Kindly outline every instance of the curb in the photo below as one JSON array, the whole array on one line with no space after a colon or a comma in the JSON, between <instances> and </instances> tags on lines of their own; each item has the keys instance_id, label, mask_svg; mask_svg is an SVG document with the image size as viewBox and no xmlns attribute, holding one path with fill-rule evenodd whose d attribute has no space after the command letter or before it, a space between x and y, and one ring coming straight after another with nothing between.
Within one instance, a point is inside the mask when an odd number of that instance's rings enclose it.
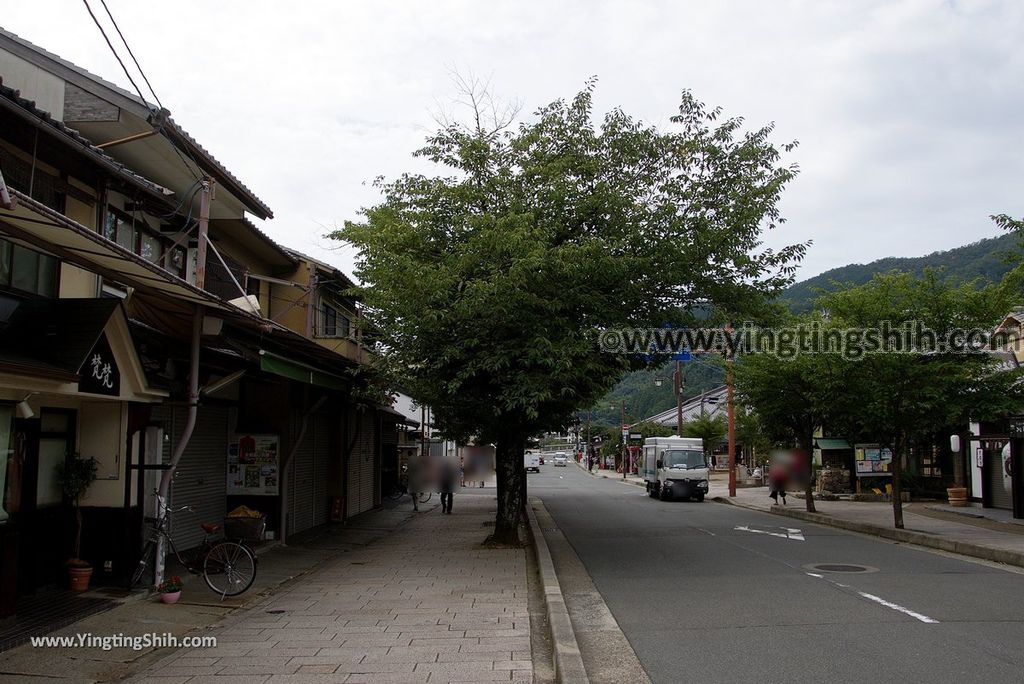
<instances>
[{"instance_id":1,"label":"curb","mask_svg":"<svg viewBox=\"0 0 1024 684\"><path fill-rule=\"evenodd\" d=\"M537 561L553 645L553 664L556 682L589 684L589 679L584 667L579 647L557 576L549 549L531 504L527 503L526 510Z\"/></svg>"},{"instance_id":2,"label":"curb","mask_svg":"<svg viewBox=\"0 0 1024 684\"><path fill-rule=\"evenodd\" d=\"M768 513L884 538L895 541L1019 567L1024 567L1024 553L1015 551L984 546L972 543L941 538L918 532L886 527L832 517L824 514L785 509L775 506L768 510L736 502L724 497L718 496L711 500L764 513Z\"/></svg>"},{"instance_id":3,"label":"curb","mask_svg":"<svg viewBox=\"0 0 1024 684\"><path fill-rule=\"evenodd\" d=\"M577 462L577 465L584 473L594 477L618 481L637 486L644 486L644 482L639 482L622 478L617 475L615 476L600 474L606 471L600 471L596 473L589 471Z\"/></svg>"}]
</instances>

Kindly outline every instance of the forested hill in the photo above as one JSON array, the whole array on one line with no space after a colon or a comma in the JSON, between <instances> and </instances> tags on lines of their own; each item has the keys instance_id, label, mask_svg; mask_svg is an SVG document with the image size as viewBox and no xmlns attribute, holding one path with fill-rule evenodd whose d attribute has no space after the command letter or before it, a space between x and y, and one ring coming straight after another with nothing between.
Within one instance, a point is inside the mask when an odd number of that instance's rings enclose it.
<instances>
[{"instance_id":1,"label":"forested hill","mask_svg":"<svg viewBox=\"0 0 1024 684\"><path fill-rule=\"evenodd\" d=\"M998 281L1014 265L1006 262L1007 253L1019 251L1019 237L1008 234L1002 236L986 239L947 251L934 252L925 256L908 258L889 257L866 264L852 264L827 271L819 275L794 284L783 293L782 299L793 312L808 311L819 294L816 290L821 289L828 291L836 289L833 280L843 284L851 283L857 285L867 282L874 274L896 270L920 275L926 267L940 267L947 275L966 281L977 279L988 281Z\"/></svg>"}]
</instances>

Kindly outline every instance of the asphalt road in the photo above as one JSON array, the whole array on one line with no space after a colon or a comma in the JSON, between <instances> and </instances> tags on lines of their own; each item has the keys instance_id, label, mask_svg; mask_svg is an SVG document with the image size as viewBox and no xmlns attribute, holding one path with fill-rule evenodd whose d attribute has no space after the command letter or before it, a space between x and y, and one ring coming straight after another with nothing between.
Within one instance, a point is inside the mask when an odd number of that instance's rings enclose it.
<instances>
[{"instance_id":1,"label":"asphalt road","mask_svg":"<svg viewBox=\"0 0 1024 684\"><path fill-rule=\"evenodd\" d=\"M661 502L648 497L641 487L589 476L572 464L565 468L546 465L529 477L529 495L540 497L582 561L653 682L996 682L1024 682L1024 573L937 554L838 530L713 502ZM868 573L824 572L810 567L819 563L868 566Z\"/></svg>"}]
</instances>

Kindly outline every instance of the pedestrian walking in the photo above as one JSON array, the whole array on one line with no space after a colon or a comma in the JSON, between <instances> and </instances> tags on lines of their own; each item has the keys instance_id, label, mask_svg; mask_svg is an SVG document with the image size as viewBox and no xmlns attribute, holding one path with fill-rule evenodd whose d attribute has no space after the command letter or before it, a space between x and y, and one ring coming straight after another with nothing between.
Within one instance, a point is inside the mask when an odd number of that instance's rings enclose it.
<instances>
[{"instance_id":1,"label":"pedestrian walking","mask_svg":"<svg viewBox=\"0 0 1024 684\"><path fill-rule=\"evenodd\" d=\"M439 487L443 513L451 514L452 510L453 496L457 479L457 473L453 463L446 459L442 464L439 480Z\"/></svg>"},{"instance_id":2,"label":"pedestrian walking","mask_svg":"<svg viewBox=\"0 0 1024 684\"><path fill-rule=\"evenodd\" d=\"M769 495L777 505L780 495L782 500L782 504L786 506L786 496L787 478L784 466L780 463L775 463L770 469L769 473L770 491Z\"/></svg>"},{"instance_id":3,"label":"pedestrian walking","mask_svg":"<svg viewBox=\"0 0 1024 684\"><path fill-rule=\"evenodd\" d=\"M414 511L418 511L419 496L424 491L426 474L424 471L424 465L420 457L414 457L410 459L407 472L408 482L407 488L412 499Z\"/></svg>"}]
</instances>

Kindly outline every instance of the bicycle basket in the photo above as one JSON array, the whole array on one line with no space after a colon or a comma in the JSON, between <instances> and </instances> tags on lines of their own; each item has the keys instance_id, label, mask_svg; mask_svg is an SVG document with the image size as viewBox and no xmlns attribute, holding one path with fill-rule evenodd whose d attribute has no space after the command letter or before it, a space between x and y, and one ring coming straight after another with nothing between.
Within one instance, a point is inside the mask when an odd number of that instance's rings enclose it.
<instances>
[{"instance_id":1,"label":"bicycle basket","mask_svg":"<svg viewBox=\"0 0 1024 684\"><path fill-rule=\"evenodd\" d=\"M266 526L266 516L257 517L228 517L224 519L224 535L226 539L233 540L239 540L251 544L259 542L263 540L264 533Z\"/></svg>"}]
</instances>

